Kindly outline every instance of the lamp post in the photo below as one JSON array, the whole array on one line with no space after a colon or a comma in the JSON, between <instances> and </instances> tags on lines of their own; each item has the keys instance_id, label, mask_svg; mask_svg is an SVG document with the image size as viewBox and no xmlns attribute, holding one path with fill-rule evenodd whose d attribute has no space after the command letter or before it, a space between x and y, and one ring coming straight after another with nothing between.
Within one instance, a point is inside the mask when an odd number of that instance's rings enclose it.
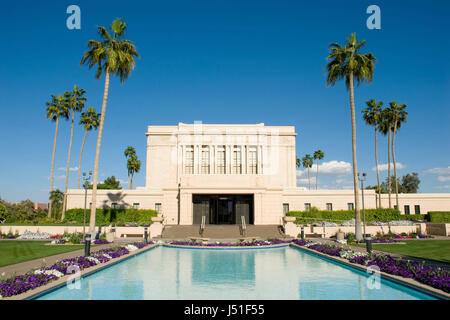
<instances>
[{"instance_id":1,"label":"lamp post","mask_svg":"<svg viewBox=\"0 0 450 320\"><path fill-rule=\"evenodd\" d=\"M358 178L361 183L362 199L362 204L363 220L363 224L364 238L366 235L366 230L365 225L366 227L365 218L364 201L364 182L366 178L366 173L362 173L362 177L359 176L359 172L358 174Z\"/></svg>"},{"instance_id":2,"label":"lamp post","mask_svg":"<svg viewBox=\"0 0 450 320\"><path fill-rule=\"evenodd\" d=\"M148 228L146 225L144 228L144 236L145 242L147 245L148 241Z\"/></svg>"},{"instance_id":3,"label":"lamp post","mask_svg":"<svg viewBox=\"0 0 450 320\"><path fill-rule=\"evenodd\" d=\"M91 235L92 234L88 233L84 235L85 243L85 256L90 256L90 249L91 239Z\"/></svg>"},{"instance_id":4,"label":"lamp post","mask_svg":"<svg viewBox=\"0 0 450 320\"><path fill-rule=\"evenodd\" d=\"M89 181L92 175L92 171L89 171L89 176L86 177L86 172L83 172L83 176L84 184L83 184L85 191L85 197L84 210L83 229L83 237L85 237L85 233L86 215L87 195L87 190L89 186Z\"/></svg>"}]
</instances>

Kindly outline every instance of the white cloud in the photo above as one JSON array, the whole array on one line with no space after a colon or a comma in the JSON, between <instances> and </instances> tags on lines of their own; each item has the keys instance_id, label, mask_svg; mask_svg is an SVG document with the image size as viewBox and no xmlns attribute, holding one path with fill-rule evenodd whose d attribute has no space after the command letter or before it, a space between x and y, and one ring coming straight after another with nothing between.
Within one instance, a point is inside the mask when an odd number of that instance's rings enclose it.
<instances>
[{"instance_id":1,"label":"white cloud","mask_svg":"<svg viewBox=\"0 0 450 320\"><path fill-rule=\"evenodd\" d=\"M448 168L435 168L429 169L423 172L426 174L431 174L446 175L450 175L450 166L446 167Z\"/></svg>"},{"instance_id":2,"label":"white cloud","mask_svg":"<svg viewBox=\"0 0 450 320\"><path fill-rule=\"evenodd\" d=\"M388 169L388 165L387 163L385 164L379 164L378 167L380 172L383 171L387 171ZM406 166L399 162L396 162L396 169L399 170L405 168L405 167ZM391 164L391 169L392 171L394 167L392 161ZM372 170L375 171L376 171L376 167L373 167Z\"/></svg>"},{"instance_id":3,"label":"white cloud","mask_svg":"<svg viewBox=\"0 0 450 320\"><path fill-rule=\"evenodd\" d=\"M71 168L70 166L69 171L78 171L78 166L74 167L72 169L72 166ZM66 171L67 168L61 167L59 167L58 170L61 171Z\"/></svg>"},{"instance_id":4,"label":"white cloud","mask_svg":"<svg viewBox=\"0 0 450 320\"><path fill-rule=\"evenodd\" d=\"M438 189L450 189L450 185L445 185L441 186L436 186L433 188Z\"/></svg>"},{"instance_id":5,"label":"white cloud","mask_svg":"<svg viewBox=\"0 0 450 320\"><path fill-rule=\"evenodd\" d=\"M352 173L352 167L351 163L343 161L331 160L333 161L324 162L319 165L319 176L327 176L338 177L347 175ZM307 176L307 169L299 170L298 168L297 173L297 178ZM317 165L313 164L312 168L310 168L310 176L312 177L316 175L317 169Z\"/></svg>"},{"instance_id":6,"label":"white cloud","mask_svg":"<svg viewBox=\"0 0 450 320\"><path fill-rule=\"evenodd\" d=\"M450 176L438 176L437 180L440 182L443 182L450 181Z\"/></svg>"}]
</instances>

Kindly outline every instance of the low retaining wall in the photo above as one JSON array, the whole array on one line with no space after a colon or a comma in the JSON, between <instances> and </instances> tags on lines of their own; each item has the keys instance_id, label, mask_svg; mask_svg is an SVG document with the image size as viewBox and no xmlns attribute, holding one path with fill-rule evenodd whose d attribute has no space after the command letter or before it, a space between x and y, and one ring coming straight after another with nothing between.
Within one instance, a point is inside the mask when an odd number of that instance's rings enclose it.
<instances>
[{"instance_id":1,"label":"low retaining wall","mask_svg":"<svg viewBox=\"0 0 450 320\"><path fill-rule=\"evenodd\" d=\"M427 234L441 236L450 236L450 224L438 223L427 223L426 226L426 230Z\"/></svg>"}]
</instances>

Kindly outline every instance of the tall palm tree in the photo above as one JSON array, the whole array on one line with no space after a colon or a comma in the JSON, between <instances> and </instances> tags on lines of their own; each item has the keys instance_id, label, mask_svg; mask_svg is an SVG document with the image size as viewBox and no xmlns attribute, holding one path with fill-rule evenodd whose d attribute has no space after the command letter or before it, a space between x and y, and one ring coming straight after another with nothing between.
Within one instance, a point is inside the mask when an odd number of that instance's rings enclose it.
<instances>
[{"instance_id":1,"label":"tall palm tree","mask_svg":"<svg viewBox=\"0 0 450 320\"><path fill-rule=\"evenodd\" d=\"M92 129L97 130L100 120L100 114L95 112L95 108L87 108L86 111L81 114L81 118L79 123L81 126L82 124L85 131L84 137L83 139L79 157L78 176L78 180L77 189L80 189L80 182L81 162L82 154L84 147L85 142L88 132L92 130Z\"/></svg>"},{"instance_id":2,"label":"tall palm tree","mask_svg":"<svg viewBox=\"0 0 450 320\"><path fill-rule=\"evenodd\" d=\"M387 188L388 194L388 200L389 208L392 208L391 191L392 191L391 182L391 134L393 123L393 116L391 110L388 108L386 108L381 111L380 118L379 127L380 131L383 135L388 136L388 184Z\"/></svg>"},{"instance_id":3,"label":"tall palm tree","mask_svg":"<svg viewBox=\"0 0 450 320\"><path fill-rule=\"evenodd\" d=\"M296 156L296 166L297 168L301 167L301 163L300 159Z\"/></svg>"},{"instance_id":4,"label":"tall palm tree","mask_svg":"<svg viewBox=\"0 0 450 320\"><path fill-rule=\"evenodd\" d=\"M71 124L71 130L69 148L68 153L68 157L66 170L65 185L63 204L62 211L61 220L65 220L65 214L67 199L67 193L69 177L70 164L71 154L71 150L73 137L73 133L75 113L83 110L86 99L83 95L85 94L85 90L79 88L76 84L72 92L65 92L64 96L66 101L67 106L72 115Z\"/></svg>"},{"instance_id":5,"label":"tall palm tree","mask_svg":"<svg viewBox=\"0 0 450 320\"><path fill-rule=\"evenodd\" d=\"M374 127L375 132L374 137L375 135L375 157L377 177L378 195L378 207L381 208L381 198L380 183L378 163L377 154L377 137L378 125L380 120L381 110L383 104L382 100L377 103L375 99L372 99L366 102L367 108L362 110L363 116L365 123Z\"/></svg>"},{"instance_id":6,"label":"tall palm tree","mask_svg":"<svg viewBox=\"0 0 450 320\"><path fill-rule=\"evenodd\" d=\"M306 154L305 157L302 158L302 163L303 167L307 169L308 179L308 188L310 191L310 168L312 167L313 163L313 158L308 154Z\"/></svg>"},{"instance_id":7,"label":"tall palm tree","mask_svg":"<svg viewBox=\"0 0 450 320\"><path fill-rule=\"evenodd\" d=\"M56 148L58 131L59 121L60 118L68 120L69 118L69 111L66 106L64 97L61 95L56 96L52 95L52 101L46 103L47 107L46 111L47 113L46 119L50 119L56 123L55 130L54 144L53 149L51 166L50 185L50 195L53 190L54 174L54 164ZM48 217L51 218L52 201L50 201L49 204Z\"/></svg>"},{"instance_id":8,"label":"tall palm tree","mask_svg":"<svg viewBox=\"0 0 450 320\"><path fill-rule=\"evenodd\" d=\"M405 110L406 105L401 103L400 107L397 102L391 102L389 103L393 119L393 130L391 148L392 156L393 160L394 174L395 189L396 197L396 203L397 209L399 209L398 186L398 182L396 168L396 164L394 148L395 139L396 133L400 128L402 123L406 123L407 113Z\"/></svg>"},{"instance_id":9,"label":"tall palm tree","mask_svg":"<svg viewBox=\"0 0 450 320\"><path fill-rule=\"evenodd\" d=\"M141 162L137 158L136 152L134 148L130 145L124 152L124 154L127 158L127 166L129 182L128 187L129 185L129 189L133 189L133 179L134 173L140 172L139 171L141 166Z\"/></svg>"},{"instance_id":10,"label":"tall palm tree","mask_svg":"<svg viewBox=\"0 0 450 320\"><path fill-rule=\"evenodd\" d=\"M95 227L96 199L97 192L98 172L98 166L102 135L108 95L110 74L119 76L122 85L136 65L134 57L139 57L135 46L132 41L124 39L124 33L128 25L120 19L115 19L110 27L110 32L104 27L98 26L97 28L101 41L93 40L88 41L88 50L82 57L80 64L87 64L89 68L97 67L96 78L98 80L104 71L105 75L105 82L103 99L97 144L93 179L92 202L89 231L94 233Z\"/></svg>"},{"instance_id":11,"label":"tall palm tree","mask_svg":"<svg viewBox=\"0 0 450 320\"><path fill-rule=\"evenodd\" d=\"M359 51L365 43L364 40L358 43L356 37L355 33L352 33L344 46L334 43L330 43L330 53L327 58L328 62L326 67L327 75L327 86L333 85L339 80L345 79L346 88L349 90L350 100L350 104L352 131L353 179L354 185L355 209L355 234L356 240L362 240L362 236L360 212L360 205L358 181L358 176L356 152L356 127L355 114L354 91L354 79L356 78L357 84L367 81L371 83L373 76L374 64L376 59L372 53L360 54Z\"/></svg>"},{"instance_id":12,"label":"tall palm tree","mask_svg":"<svg viewBox=\"0 0 450 320\"><path fill-rule=\"evenodd\" d=\"M316 190L318 190L318 184L319 166L319 161L324 158L324 152L322 150L318 150L314 152L313 157L316 161L317 159L317 164L316 181Z\"/></svg>"}]
</instances>

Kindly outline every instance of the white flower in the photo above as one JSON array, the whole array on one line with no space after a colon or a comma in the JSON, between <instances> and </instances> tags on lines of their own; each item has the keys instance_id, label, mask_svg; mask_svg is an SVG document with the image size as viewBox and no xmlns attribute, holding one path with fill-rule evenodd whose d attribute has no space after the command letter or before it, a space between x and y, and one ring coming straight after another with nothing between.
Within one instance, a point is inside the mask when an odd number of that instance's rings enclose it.
<instances>
[{"instance_id":1,"label":"white flower","mask_svg":"<svg viewBox=\"0 0 450 320\"><path fill-rule=\"evenodd\" d=\"M111 259L113 258L109 255L105 253L103 253L103 256L109 259Z\"/></svg>"},{"instance_id":2,"label":"white flower","mask_svg":"<svg viewBox=\"0 0 450 320\"><path fill-rule=\"evenodd\" d=\"M126 246L126 249L129 251L134 251L139 249L135 246L130 244L129 244Z\"/></svg>"},{"instance_id":3,"label":"white flower","mask_svg":"<svg viewBox=\"0 0 450 320\"><path fill-rule=\"evenodd\" d=\"M57 270L53 269L48 270L44 270L38 269L39 270L35 270L34 273L37 274L53 275L59 278L63 276L64 276L64 274Z\"/></svg>"},{"instance_id":4,"label":"white flower","mask_svg":"<svg viewBox=\"0 0 450 320\"><path fill-rule=\"evenodd\" d=\"M90 257L85 258L97 264L100 264L100 261L94 257L88 256Z\"/></svg>"}]
</instances>

